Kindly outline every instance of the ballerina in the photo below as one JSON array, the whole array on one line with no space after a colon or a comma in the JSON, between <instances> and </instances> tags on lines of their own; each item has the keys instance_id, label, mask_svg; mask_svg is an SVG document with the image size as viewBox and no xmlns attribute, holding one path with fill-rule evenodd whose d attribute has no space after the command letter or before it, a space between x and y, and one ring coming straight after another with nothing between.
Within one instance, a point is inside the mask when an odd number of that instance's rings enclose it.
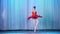
<instances>
[{"instance_id":1,"label":"ballerina","mask_svg":"<svg viewBox=\"0 0 60 34\"><path fill-rule=\"evenodd\" d=\"M42 16L38 15L37 14L36 9L35 5L33 8L35 9L32 11L32 15L28 17L28 20L32 18L33 19L35 20L34 32L36 32L37 27L38 23L36 19L38 18L42 18Z\"/></svg>"}]
</instances>

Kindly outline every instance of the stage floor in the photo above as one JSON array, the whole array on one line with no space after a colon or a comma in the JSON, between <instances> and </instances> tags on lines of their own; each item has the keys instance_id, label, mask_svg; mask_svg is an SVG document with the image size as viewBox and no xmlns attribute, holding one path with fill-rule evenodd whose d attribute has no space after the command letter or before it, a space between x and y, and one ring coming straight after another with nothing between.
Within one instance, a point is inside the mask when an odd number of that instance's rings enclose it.
<instances>
[{"instance_id":1,"label":"stage floor","mask_svg":"<svg viewBox=\"0 0 60 34\"><path fill-rule=\"evenodd\" d=\"M60 34L60 30L52 29L49 30L47 29L43 30L37 30L35 33L34 30L0 30L0 34Z\"/></svg>"},{"instance_id":2,"label":"stage floor","mask_svg":"<svg viewBox=\"0 0 60 34\"><path fill-rule=\"evenodd\" d=\"M4 33L0 32L0 34L60 34L60 32L35 32L37 33L31 32L24 32L20 31L22 32L2 32Z\"/></svg>"}]
</instances>

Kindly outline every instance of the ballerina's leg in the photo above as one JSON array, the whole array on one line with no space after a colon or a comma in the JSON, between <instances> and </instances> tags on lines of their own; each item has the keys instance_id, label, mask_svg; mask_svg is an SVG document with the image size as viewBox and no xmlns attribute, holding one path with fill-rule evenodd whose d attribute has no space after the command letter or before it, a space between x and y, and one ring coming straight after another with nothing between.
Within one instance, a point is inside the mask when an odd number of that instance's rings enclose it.
<instances>
[{"instance_id":1,"label":"ballerina's leg","mask_svg":"<svg viewBox=\"0 0 60 34\"><path fill-rule=\"evenodd\" d=\"M35 23L34 27L34 31L35 33L38 25L38 19L35 19L35 21L34 25Z\"/></svg>"}]
</instances>

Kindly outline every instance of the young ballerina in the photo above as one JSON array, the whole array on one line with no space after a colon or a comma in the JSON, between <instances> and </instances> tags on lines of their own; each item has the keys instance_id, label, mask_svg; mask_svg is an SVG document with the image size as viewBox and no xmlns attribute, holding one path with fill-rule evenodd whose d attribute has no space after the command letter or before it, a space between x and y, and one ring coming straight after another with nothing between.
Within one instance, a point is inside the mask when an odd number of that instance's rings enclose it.
<instances>
[{"instance_id":1,"label":"young ballerina","mask_svg":"<svg viewBox=\"0 0 60 34\"><path fill-rule=\"evenodd\" d=\"M35 23L33 24L35 24L34 27L34 31L35 33L37 28L38 22L37 18L42 18L42 16L38 15L37 14L35 5L33 8L35 9L32 11L32 15L28 17L28 20L32 18L32 20L33 18Z\"/></svg>"}]
</instances>

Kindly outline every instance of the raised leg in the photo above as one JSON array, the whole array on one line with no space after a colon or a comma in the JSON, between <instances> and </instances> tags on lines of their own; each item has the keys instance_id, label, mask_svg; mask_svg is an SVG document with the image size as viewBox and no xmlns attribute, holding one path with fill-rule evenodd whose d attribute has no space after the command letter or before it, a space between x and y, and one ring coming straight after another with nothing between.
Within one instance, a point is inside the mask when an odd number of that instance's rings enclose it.
<instances>
[{"instance_id":1,"label":"raised leg","mask_svg":"<svg viewBox=\"0 0 60 34\"><path fill-rule=\"evenodd\" d=\"M35 33L38 25L38 21L39 20L35 19L34 31Z\"/></svg>"}]
</instances>

